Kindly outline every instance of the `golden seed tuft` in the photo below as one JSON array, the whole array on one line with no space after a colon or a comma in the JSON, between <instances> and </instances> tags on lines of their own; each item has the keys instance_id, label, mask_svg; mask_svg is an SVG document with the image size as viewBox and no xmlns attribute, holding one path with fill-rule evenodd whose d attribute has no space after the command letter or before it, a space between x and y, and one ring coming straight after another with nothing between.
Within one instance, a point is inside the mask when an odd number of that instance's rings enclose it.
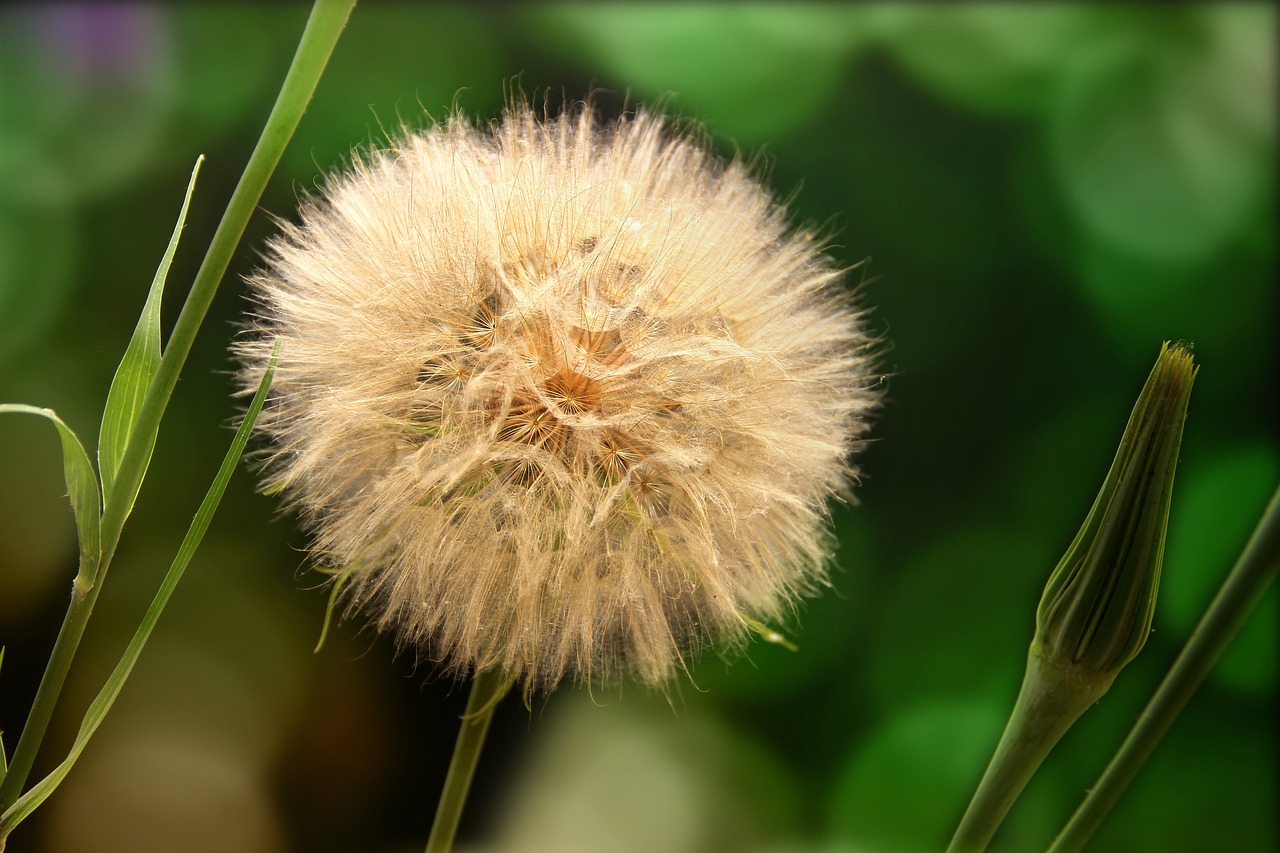
<instances>
[{"instance_id":1,"label":"golden seed tuft","mask_svg":"<svg viewBox=\"0 0 1280 853\"><path fill-rule=\"evenodd\" d=\"M599 123L590 106L545 120L518 104L487 130L456 117L353 159L270 245L267 266L249 280L256 307L252 328L237 345L243 388L255 388L275 338L284 341L270 403L264 411L266 489L283 488L314 535L314 558L327 567L349 572L349 603L372 612L379 626L457 672L498 667L531 688L552 688L562 677L613 679L625 674L659 685L707 642L741 642L752 625L786 618L794 599L823 583L830 554L826 499L847 490L851 460L875 403L868 336L835 267L808 234L790 231L784 212L741 162L723 162L650 112Z\"/></svg>"}]
</instances>

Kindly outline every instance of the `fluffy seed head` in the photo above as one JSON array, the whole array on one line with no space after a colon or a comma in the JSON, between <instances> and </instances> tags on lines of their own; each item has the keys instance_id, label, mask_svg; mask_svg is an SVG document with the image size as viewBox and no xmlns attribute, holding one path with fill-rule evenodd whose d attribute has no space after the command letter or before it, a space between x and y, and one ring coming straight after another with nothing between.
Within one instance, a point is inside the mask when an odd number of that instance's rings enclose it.
<instances>
[{"instance_id":1,"label":"fluffy seed head","mask_svg":"<svg viewBox=\"0 0 1280 853\"><path fill-rule=\"evenodd\" d=\"M567 674L585 680L630 674L653 685L663 681L706 641L740 641L748 625L783 618L794 598L822 581L829 556L826 498L847 486L849 461L874 403L866 334L835 269L809 235L788 230L784 212L741 162L726 163L644 111L605 126L588 107L544 121L519 104L487 130L456 117L353 160L270 246L267 266L249 281L258 306L253 330L237 345L245 388L257 386L274 338L284 339L275 384L260 423L269 439L267 489L284 488L314 533L314 556L347 579L351 605L371 609L379 625L454 670L499 668L531 688L549 688Z\"/></svg>"}]
</instances>

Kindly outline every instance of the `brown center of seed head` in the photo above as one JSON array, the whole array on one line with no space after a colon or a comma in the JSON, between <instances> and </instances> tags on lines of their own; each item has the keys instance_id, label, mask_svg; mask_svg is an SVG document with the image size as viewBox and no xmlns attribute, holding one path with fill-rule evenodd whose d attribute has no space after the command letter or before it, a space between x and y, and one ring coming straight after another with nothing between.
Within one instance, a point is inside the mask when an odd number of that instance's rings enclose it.
<instances>
[{"instance_id":1,"label":"brown center of seed head","mask_svg":"<svg viewBox=\"0 0 1280 853\"><path fill-rule=\"evenodd\" d=\"M554 320L539 311L513 310L496 273L485 277L494 290L464 312L465 320L455 327L463 350L456 356L431 359L419 369L417 380L426 397L435 401L435 407L418 406L419 413L441 412L449 396L461 395L470 379L488 374L481 366L489 353L507 358L517 353L530 385L482 395L489 421L500 420L495 439L549 452L571 466L591 468L603 482L617 483L630 475L641 506L653 504L653 483L634 469L648 457L638 442L605 422L604 403L611 374L631 361L622 330L606 320L583 318L568 326L566 336L552 333ZM528 254L507 273L516 278L545 278L554 266ZM540 464L532 457L517 464L502 463L503 470L520 474L515 480L529 486L538 479Z\"/></svg>"},{"instance_id":2,"label":"brown center of seed head","mask_svg":"<svg viewBox=\"0 0 1280 853\"><path fill-rule=\"evenodd\" d=\"M542 328L545 324L525 322L522 329L511 330L522 342L527 350L525 360L535 373L546 377L534 388L517 390L498 434L500 439L525 443L555 452L563 451L573 430L582 426L577 419L582 415L600 410L602 396L601 381L578 371L590 369L591 357L587 354L559 353ZM495 334L506 331L495 321ZM613 331L618 340L617 348L621 349L621 337Z\"/></svg>"}]
</instances>

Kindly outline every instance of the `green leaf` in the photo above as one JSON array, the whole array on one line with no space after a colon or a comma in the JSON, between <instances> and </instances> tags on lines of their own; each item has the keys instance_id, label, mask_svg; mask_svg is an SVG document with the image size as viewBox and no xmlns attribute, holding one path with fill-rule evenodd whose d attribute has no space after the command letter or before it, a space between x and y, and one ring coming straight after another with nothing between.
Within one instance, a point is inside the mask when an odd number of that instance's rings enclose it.
<instances>
[{"instance_id":1,"label":"green leaf","mask_svg":"<svg viewBox=\"0 0 1280 853\"><path fill-rule=\"evenodd\" d=\"M76 578L76 585L84 590L92 586L101 554L100 531L102 502L97 480L92 464L83 446L75 434L52 410L23 404L0 404L0 413L26 413L48 418L58 430L62 444L65 478L76 521L79 544L79 571Z\"/></svg>"},{"instance_id":2,"label":"green leaf","mask_svg":"<svg viewBox=\"0 0 1280 853\"><path fill-rule=\"evenodd\" d=\"M0 731L0 780L2 780L7 770L7 765L6 754L4 749L2 736L4 732ZM2 668L5 648L0 645L0 668Z\"/></svg>"},{"instance_id":3,"label":"green leaf","mask_svg":"<svg viewBox=\"0 0 1280 853\"><path fill-rule=\"evenodd\" d=\"M280 344L278 340L257 391L213 481L193 520L163 581L141 623L113 672L86 712L75 740L66 758L49 774L24 794L0 816L0 832L9 832L47 799L68 774L89 740L104 720L136 663L159 618L204 536L242 454L253 426L261 410L274 375Z\"/></svg>"},{"instance_id":4,"label":"green leaf","mask_svg":"<svg viewBox=\"0 0 1280 853\"><path fill-rule=\"evenodd\" d=\"M355 567L347 567L339 572L333 581L318 642L313 651L315 653L319 653L323 647L331 625L333 613L336 608L340 594L352 577Z\"/></svg>"},{"instance_id":5,"label":"green leaf","mask_svg":"<svg viewBox=\"0 0 1280 853\"><path fill-rule=\"evenodd\" d=\"M764 623L747 616L740 614L740 617L747 627L766 642L782 646L792 652L797 652L799 647L779 632L771 628Z\"/></svg>"},{"instance_id":6,"label":"green leaf","mask_svg":"<svg viewBox=\"0 0 1280 853\"><path fill-rule=\"evenodd\" d=\"M156 273L136 327L113 379L105 406L99 439L98 458L105 496L110 500L117 473L134 431L135 425L147 391L161 359L160 320L163 289L183 228L199 170L204 159L202 155L196 161L175 227ZM126 516L136 498L136 493L127 497ZM145 439L153 446L156 436L150 436ZM145 457L149 462L150 446Z\"/></svg>"}]
</instances>

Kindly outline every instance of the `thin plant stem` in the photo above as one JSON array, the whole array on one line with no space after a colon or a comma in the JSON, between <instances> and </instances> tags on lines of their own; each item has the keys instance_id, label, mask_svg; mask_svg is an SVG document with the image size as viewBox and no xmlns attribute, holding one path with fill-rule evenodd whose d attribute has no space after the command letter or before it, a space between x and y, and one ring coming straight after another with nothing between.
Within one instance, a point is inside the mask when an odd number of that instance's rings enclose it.
<instances>
[{"instance_id":1,"label":"thin plant stem","mask_svg":"<svg viewBox=\"0 0 1280 853\"><path fill-rule=\"evenodd\" d=\"M1012 805L1053 747L1080 716L1108 690L1112 678L1093 683L1084 683L1073 673L1043 658L1034 646L1029 652L1026 673L1014 708L994 754L947 849L948 853L976 853L985 849Z\"/></svg>"},{"instance_id":2,"label":"thin plant stem","mask_svg":"<svg viewBox=\"0 0 1280 853\"><path fill-rule=\"evenodd\" d=\"M0 853L6 837L53 793L72 769L90 740L106 717L137 662L159 619L208 529L242 455L253 427L265 401L274 373L281 344L277 340L257 391L215 476L153 600L115 669L87 710L69 754L56 768L25 793L8 809L0 815Z\"/></svg>"},{"instance_id":3,"label":"thin plant stem","mask_svg":"<svg viewBox=\"0 0 1280 853\"><path fill-rule=\"evenodd\" d=\"M1280 572L1280 491L1278 487L1237 561L1177 659L1128 736L1077 810L1049 848L1049 853L1067 853L1082 849L1126 789L1223 652Z\"/></svg>"},{"instance_id":4,"label":"thin plant stem","mask_svg":"<svg viewBox=\"0 0 1280 853\"><path fill-rule=\"evenodd\" d=\"M493 670L485 670L477 673L474 679L426 849L426 853L447 853L451 850L471 783L495 708L511 687L512 679Z\"/></svg>"},{"instance_id":5,"label":"thin plant stem","mask_svg":"<svg viewBox=\"0 0 1280 853\"><path fill-rule=\"evenodd\" d=\"M260 137L221 220L179 316L146 395L110 495L106 496L101 528L102 556L95 583L86 588L77 584L24 727L0 787L0 814L20 796L41 744L120 537L131 501L126 499L138 491L161 420L195 338L233 254L264 189L300 119L356 0L316 0L286 78Z\"/></svg>"}]
</instances>

